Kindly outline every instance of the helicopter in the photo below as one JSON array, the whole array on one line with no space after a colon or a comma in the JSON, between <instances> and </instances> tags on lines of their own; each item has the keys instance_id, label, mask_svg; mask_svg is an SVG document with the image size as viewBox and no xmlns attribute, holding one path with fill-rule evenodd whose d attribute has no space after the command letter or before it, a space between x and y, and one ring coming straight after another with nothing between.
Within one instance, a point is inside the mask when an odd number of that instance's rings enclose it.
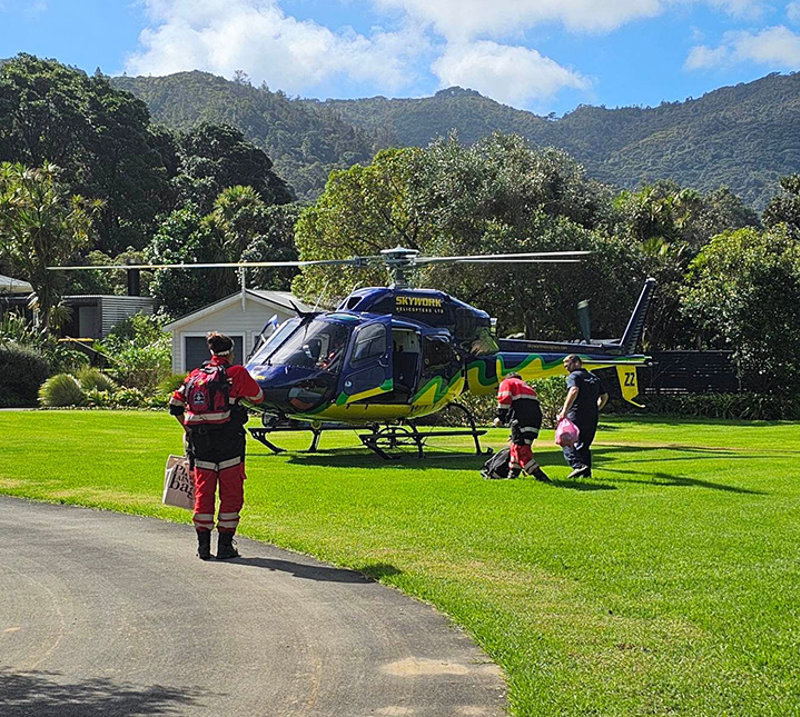
<instances>
[{"instance_id":1,"label":"helicopter","mask_svg":"<svg viewBox=\"0 0 800 717\"><path fill-rule=\"evenodd\" d=\"M332 310L304 312L296 308L296 316L283 322L248 358L245 366L263 390L262 428L250 428L251 435L276 453L282 451L266 437L277 431L311 431L314 437L308 451L315 451L322 431L354 427L368 429L358 435L363 444L386 459L389 449L411 444L421 457L426 440L433 435L472 435L477 453L482 453L478 438L486 432L477 428L469 411L456 401L463 394L491 395L505 376L515 371L526 381L565 373L561 362L568 354L579 354L586 369L616 368L623 399L633 403L638 393L636 366L645 364L648 357L636 353L656 280L647 278L621 340L593 341L589 334L588 306L579 307L583 339L579 343L497 338L489 314L439 290L412 287L406 277L411 269L435 263L531 263L578 262L587 251L579 251L434 257L421 256L417 250L397 246L374 256L327 260L284 262L247 262L223 264L143 265L118 266L122 269L185 268L334 265L366 266L382 262L393 276L390 286L355 289ZM470 428L462 431L419 431L416 420L438 412L452 404L466 413Z\"/></svg>"}]
</instances>

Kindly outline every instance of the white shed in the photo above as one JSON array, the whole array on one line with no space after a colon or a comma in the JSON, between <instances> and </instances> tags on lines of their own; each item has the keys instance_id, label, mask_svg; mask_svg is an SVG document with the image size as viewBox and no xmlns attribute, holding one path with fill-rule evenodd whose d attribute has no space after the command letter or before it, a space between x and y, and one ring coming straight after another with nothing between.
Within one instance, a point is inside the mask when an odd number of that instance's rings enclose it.
<instances>
[{"instance_id":1,"label":"white shed","mask_svg":"<svg viewBox=\"0 0 800 717\"><path fill-rule=\"evenodd\" d=\"M296 315L292 302L302 311L310 311L309 307L288 292L253 289L246 289L167 324L164 329L172 333L172 373L184 373L198 366L209 357L204 337L210 331L219 331L231 337L234 342L235 362L240 363L252 352L266 323L275 315L279 324Z\"/></svg>"}]
</instances>

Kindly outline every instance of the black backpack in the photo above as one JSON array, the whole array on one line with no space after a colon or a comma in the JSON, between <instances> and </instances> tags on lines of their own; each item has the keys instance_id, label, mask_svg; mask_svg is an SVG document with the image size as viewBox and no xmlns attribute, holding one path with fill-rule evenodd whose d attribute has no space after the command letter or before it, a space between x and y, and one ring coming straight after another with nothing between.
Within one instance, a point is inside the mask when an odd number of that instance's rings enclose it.
<instances>
[{"instance_id":1,"label":"black backpack","mask_svg":"<svg viewBox=\"0 0 800 717\"><path fill-rule=\"evenodd\" d=\"M509 472L510 449L506 447L491 455L485 463L481 470L481 475L486 479L507 479Z\"/></svg>"}]
</instances>

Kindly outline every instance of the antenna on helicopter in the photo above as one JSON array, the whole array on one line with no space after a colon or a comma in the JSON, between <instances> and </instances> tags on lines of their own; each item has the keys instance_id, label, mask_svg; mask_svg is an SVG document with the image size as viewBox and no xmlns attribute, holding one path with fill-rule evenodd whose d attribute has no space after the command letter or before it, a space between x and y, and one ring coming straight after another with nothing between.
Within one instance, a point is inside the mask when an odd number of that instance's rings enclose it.
<instances>
[{"instance_id":1,"label":"antenna on helicopter","mask_svg":"<svg viewBox=\"0 0 800 717\"><path fill-rule=\"evenodd\" d=\"M313 308L313 312L316 312L327 288L331 280L327 280L323 288L318 296L315 304Z\"/></svg>"},{"instance_id":2,"label":"antenna on helicopter","mask_svg":"<svg viewBox=\"0 0 800 717\"><path fill-rule=\"evenodd\" d=\"M577 303L577 311L581 332L584 342L589 343L591 342L591 321L589 300L583 300Z\"/></svg>"}]
</instances>

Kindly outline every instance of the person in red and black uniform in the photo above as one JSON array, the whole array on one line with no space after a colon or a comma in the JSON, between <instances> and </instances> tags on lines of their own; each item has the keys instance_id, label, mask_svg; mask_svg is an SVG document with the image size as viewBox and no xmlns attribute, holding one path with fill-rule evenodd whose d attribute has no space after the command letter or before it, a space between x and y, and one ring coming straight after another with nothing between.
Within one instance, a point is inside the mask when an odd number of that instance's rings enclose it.
<instances>
[{"instance_id":1,"label":"person in red and black uniform","mask_svg":"<svg viewBox=\"0 0 800 717\"><path fill-rule=\"evenodd\" d=\"M536 392L530 385L523 381L518 373L509 373L499 385L497 417L493 424L497 426L510 423L511 432L510 445L509 478L517 478L521 471L531 475L537 480L544 482L552 482L533 458L532 445L539 433L542 421L542 413Z\"/></svg>"},{"instance_id":2,"label":"person in red and black uniform","mask_svg":"<svg viewBox=\"0 0 800 717\"><path fill-rule=\"evenodd\" d=\"M220 502L216 525L219 535L216 558L220 560L238 557L239 553L233 543L243 502L245 443L244 425L247 419L246 409L240 404L241 398L257 405L263 400L262 390L242 365L231 365L233 357L233 342L228 336L215 332L207 334L207 344L212 356L203 368L224 367L224 372L215 373L227 381L227 405L197 412L192 412L192 399L186 394L194 392L192 378L201 368L189 374L181 387L174 392L170 401L170 413L176 416L186 432L187 453L193 473L195 490L195 500L193 520L197 533L199 557L204 560L210 559L211 532L214 528L215 496L218 485Z\"/></svg>"}]
</instances>

